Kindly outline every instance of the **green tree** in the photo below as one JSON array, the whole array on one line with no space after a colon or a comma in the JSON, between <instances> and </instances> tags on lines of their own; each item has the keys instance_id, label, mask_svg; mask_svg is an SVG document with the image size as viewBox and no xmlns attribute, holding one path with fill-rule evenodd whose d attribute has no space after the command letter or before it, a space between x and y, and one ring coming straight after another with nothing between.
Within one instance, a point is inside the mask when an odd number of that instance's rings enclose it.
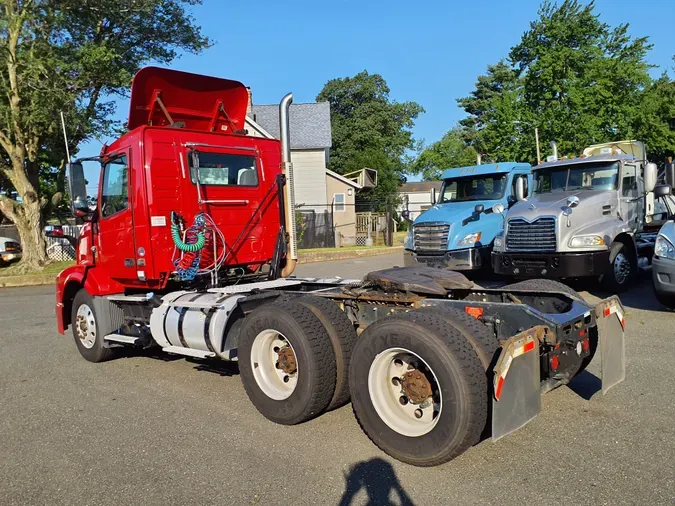
<instances>
[{"instance_id":1,"label":"green tree","mask_svg":"<svg viewBox=\"0 0 675 506\"><path fill-rule=\"evenodd\" d=\"M602 22L595 13L593 2L583 5L576 0L565 0L559 5L547 0L541 5L537 18L509 54L508 65L503 62L488 68L488 75L480 77L471 95L458 101L469 116L462 123L467 141L476 145L491 158L536 162L533 129L538 127L542 142L557 140L561 154L578 154L586 145L624 138L631 135L644 90L650 85L646 55L651 47L644 37L633 38L628 35L628 24L623 24L613 28Z\"/></svg>"},{"instance_id":2,"label":"green tree","mask_svg":"<svg viewBox=\"0 0 675 506\"><path fill-rule=\"evenodd\" d=\"M645 142L650 161L660 164L666 161L667 157L675 157L675 83L665 72L660 78L656 80L643 92L632 127L633 131L632 136Z\"/></svg>"},{"instance_id":3,"label":"green tree","mask_svg":"<svg viewBox=\"0 0 675 506\"><path fill-rule=\"evenodd\" d=\"M420 105L414 102L398 102L391 100L389 96L390 90L383 76L362 71L353 77L339 78L328 81L317 97L317 101L329 101L331 110L332 146L329 166L333 170L342 174L366 167L378 170L378 187L369 197L381 201L394 196L399 182L406 170L405 153L414 147L414 141L411 129L416 118L424 111Z\"/></svg>"},{"instance_id":4,"label":"green tree","mask_svg":"<svg viewBox=\"0 0 675 506\"><path fill-rule=\"evenodd\" d=\"M445 134L442 139L422 149L420 153L410 167L410 172L414 174L421 174L425 180L439 180L443 170L451 168L466 166L475 164L477 159L477 151L471 146L466 144L462 136L462 132L459 128L455 127Z\"/></svg>"},{"instance_id":5,"label":"green tree","mask_svg":"<svg viewBox=\"0 0 675 506\"><path fill-rule=\"evenodd\" d=\"M0 194L0 209L18 228L24 248L23 269L40 268L47 260L42 230L43 212L50 200L45 192L63 188L63 170L65 155L58 112L62 110L68 123L71 153L76 151L78 144L96 134L106 134L120 126L108 120L115 107L112 98L127 91L133 75L146 61L167 64L178 55L177 51L199 52L209 43L185 8L198 4L202 0L0 0L0 173L18 193L18 200ZM40 185L40 172L56 167L53 184Z\"/></svg>"}]
</instances>

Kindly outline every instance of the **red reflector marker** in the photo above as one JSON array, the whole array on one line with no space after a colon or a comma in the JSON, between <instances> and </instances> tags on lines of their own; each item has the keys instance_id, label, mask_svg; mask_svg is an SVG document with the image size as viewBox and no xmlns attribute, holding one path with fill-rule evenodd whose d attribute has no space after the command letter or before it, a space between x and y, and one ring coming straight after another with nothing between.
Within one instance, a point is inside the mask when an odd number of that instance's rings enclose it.
<instances>
[{"instance_id":1,"label":"red reflector marker","mask_svg":"<svg viewBox=\"0 0 675 506\"><path fill-rule=\"evenodd\" d=\"M533 350L535 346L535 345L534 341L529 341L531 342L526 343L523 348L523 353L525 353Z\"/></svg>"},{"instance_id":2,"label":"red reflector marker","mask_svg":"<svg viewBox=\"0 0 675 506\"><path fill-rule=\"evenodd\" d=\"M484 312L484 308L480 307L474 307L469 306L465 307L466 314L467 313L471 316L477 319L481 318Z\"/></svg>"},{"instance_id":3,"label":"red reflector marker","mask_svg":"<svg viewBox=\"0 0 675 506\"><path fill-rule=\"evenodd\" d=\"M608 307L607 306L604 310L604 316L607 317L611 314L610 308Z\"/></svg>"},{"instance_id":4,"label":"red reflector marker","mask_svg":"<svg viewBox=\"0 0 675 506\"><path fill-rule=\"evenodd\" d=\"M582 329L579 334L582 337L586 335L587 331L584 329Z\"/></svg>"},{"instance_id":5,"label":"red reflector marker","mask_svg":"<svg viewBox=\"0 0 675 506\"><path fill-rule=\"evenodd\" d=\"M588 351L590 347L590 343L588 338L587 338L583 340L583 347L584 351Z\"/></svg>"},{"instance_id":6,"label":"red reflector marker","mask_svg":"<svg viewBox=\"0 0 675 506\"><path fill-rule=\"evenodd\" d=\"M558 369L559 365L559 360L557 356L555 354L551 359L550 363L551 367L552 370L555 371Z\"/></svg>"},{"instance_id":7,"label":"red reflector marker","mask_svg":"<svg viewBox=\"0 0 675 506\"><path fill-rule=\"evenodd\" d=\"M495 392L495 396L496 400L499 400L501 395L504 379L503 377L499 377L498 383Z\"/></svg>"}]
</instances>

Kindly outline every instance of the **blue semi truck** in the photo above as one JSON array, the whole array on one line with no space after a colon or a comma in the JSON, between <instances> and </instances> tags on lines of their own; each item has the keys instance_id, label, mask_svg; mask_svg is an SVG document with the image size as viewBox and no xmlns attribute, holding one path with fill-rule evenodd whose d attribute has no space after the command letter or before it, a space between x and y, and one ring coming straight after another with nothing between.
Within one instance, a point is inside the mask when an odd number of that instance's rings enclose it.
<instances>
[{"instance_id":1,"label":"blue semi truck","mask_svg":"<svg viewBox=\"0 0 675 506\"><path fill-rule=\"evenodd\" d=\"M437 197L432 189L432 207L420 215L414 222L404 244L404 262L406 266L422 265L466 271L490 267L490 256L495 236L503 230L505 211L516 202L516 181L522 177L526 191L531 187L532 176L530 163L502 162L449 169L443 172L443 183Z\"/></svg>"}]
</instances>

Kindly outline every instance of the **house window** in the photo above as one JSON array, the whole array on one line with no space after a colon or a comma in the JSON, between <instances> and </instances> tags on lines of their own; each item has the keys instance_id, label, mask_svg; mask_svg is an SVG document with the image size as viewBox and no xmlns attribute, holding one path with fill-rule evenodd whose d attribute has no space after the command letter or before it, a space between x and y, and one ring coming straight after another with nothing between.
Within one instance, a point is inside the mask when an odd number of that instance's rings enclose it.
<instances>
[{"instance_id":1,"label":"house window","mask_svg":"<svg viewBox=\"0 0 675 506\"><path fill-rule=\"evenodd\" d=\"M334 211L339 212L344 212L346 209L346 203L345 194L343 193L336 193L333 195Z\"/></svg>"}]
</instances>

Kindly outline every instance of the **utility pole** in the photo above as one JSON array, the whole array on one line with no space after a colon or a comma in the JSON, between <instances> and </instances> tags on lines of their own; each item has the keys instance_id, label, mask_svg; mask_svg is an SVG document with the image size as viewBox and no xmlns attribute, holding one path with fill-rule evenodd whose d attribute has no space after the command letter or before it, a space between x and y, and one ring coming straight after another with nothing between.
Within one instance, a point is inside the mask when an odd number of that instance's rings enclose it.
<instances>
[{"instance_id":1,"label":"utility pole","mask_svg":"<svg viewBox=\"0 0 675 506\"><path fill-rule=\"evenodd\" d=\"M537 160L537 164L541 163L540 147L539 140L538 127L535 127L535 138L536 144Z\"/></svg>"}]
</instances>

